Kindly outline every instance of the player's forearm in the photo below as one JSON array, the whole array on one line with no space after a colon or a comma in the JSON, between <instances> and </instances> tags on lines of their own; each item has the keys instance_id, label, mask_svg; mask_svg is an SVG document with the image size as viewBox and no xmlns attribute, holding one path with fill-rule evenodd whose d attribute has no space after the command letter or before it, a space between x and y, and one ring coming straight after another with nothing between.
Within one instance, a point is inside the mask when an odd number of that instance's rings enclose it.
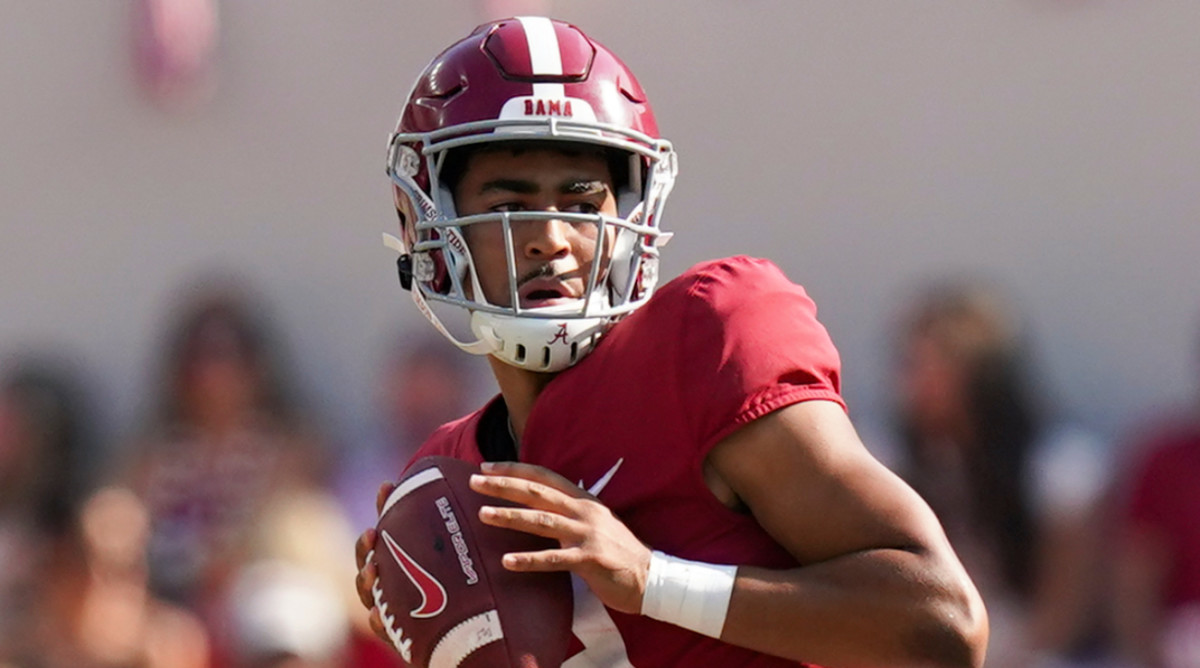
<instances>
[{"instance_id":1,"label":"player's forearm","mask_svg":"<svg viewBox=\"0 0 1200 668\"><path fill-rule=\"evenodd\" d=\"M750 567L740 567L721 638L733 644L828 667L872 665L905 666L981 666L987 637L986 612L971 583L955 564L945 564L935 556L897 549L879 549L852 554L794 570L776 571Z\"/></svg>"}]
</instances>

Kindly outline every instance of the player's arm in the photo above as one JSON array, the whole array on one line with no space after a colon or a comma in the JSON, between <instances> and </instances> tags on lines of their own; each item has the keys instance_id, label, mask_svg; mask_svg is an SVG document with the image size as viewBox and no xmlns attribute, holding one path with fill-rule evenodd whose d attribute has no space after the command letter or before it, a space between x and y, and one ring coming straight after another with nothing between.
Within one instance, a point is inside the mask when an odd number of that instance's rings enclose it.
<instances>
[{"instance_id":1,"label":"player's arm","mask_svg":"<svg viewBox=\"0 0 1200 668\"><path fill-rule=\"evenodd\" d=\"M832 667L866 665L979 666L987 639L986 613L978 595L955 556L933 514L915 492L874 459L862 445L840 405L813 400L785 408L745 426L719 443L709 455L707 477L727 501L744 503L767 531L805 566L786 571L743 566L737 569L731 590L721 591L720 577L698 579L700 586L680 596L677 577L668 598L685 603L677 608L694 619L698 601L711 602L711 594L724 594L715 631L706 613L700 628L691 621L664 619L761 652ZM528 508L484 508L483 522L558 539L563 549L505 555L504 566L514 570L570 570L581 577L606 606L629 613L645 612L652 560L650 551L600 502L552 471L523 463L499 463L471 482L474 490L521 504Z\"/></svg>"},{"instance_id":2,"label":"player's arm","mask_svg":"<svg viewBox=\"0 0 1200 668\"><path fill-rule=\"evenodd\" d=\"M949 545L933 513L918 495L866 451L842 408L832 402L813 401L796 404L759 419L730 435L715 447L706 461L711 484L727 487L752 512L759 523L805 566L781 572L747 566L739 567L720 639L764 652L828 666L857 665L934 665L977 666L982 663L987 636L986 614L980 598Z\"/></svg>"}]
</instances>

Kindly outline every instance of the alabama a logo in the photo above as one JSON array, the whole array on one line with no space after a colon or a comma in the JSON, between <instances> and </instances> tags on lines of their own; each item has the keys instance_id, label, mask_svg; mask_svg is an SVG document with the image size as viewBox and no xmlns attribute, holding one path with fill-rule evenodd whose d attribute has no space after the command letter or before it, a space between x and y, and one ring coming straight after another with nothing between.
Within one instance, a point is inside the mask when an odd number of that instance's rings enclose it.
<instances>
[{"instance_id":1,"label":"alabama a logo","mask_svg":"<svg viewBox=\"0 0 1200 668\"><path fill-rule=\"evenodd\" d=\"M549 346L557 342L561 342L565 345L569 344L567 330L568 324L565 322L559 324L558 329L550 341L546 342Z\"/></svg>"},{"instance_id":2,"label":"alabama a logo","mask_svg":"<svg viewBox=\"0 0 1200 668\"><path fill-rule=\"evenodd\" d=\"M404 549L397 544L387 531L383 531L382 536L390 553L407 577L417 589L422 597L421 604L409 614L415 618L428 618L438 615L445 609L447 602L447 594L445 588L426 570L415 561L411 557Z\"/></svg>"}]
</instances>

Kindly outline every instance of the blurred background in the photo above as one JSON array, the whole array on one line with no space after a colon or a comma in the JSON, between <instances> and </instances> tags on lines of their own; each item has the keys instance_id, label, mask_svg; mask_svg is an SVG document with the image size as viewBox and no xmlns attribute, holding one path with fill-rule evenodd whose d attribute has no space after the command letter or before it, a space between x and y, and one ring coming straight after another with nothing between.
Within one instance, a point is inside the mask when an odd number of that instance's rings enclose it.
<instances>
[{"instance_id":1,"label":"blurred background","mask_svg":"<svg viewBox=\"0 0 1200 668\"><path fill-rule=\"evenodd\" d=\"M533 11L569 20L622 56L647 89L663 131L681 153L681 175L667 209L666 227L677 233L664 256L668 276L704 259L737 253L767 256L808 289L843 356L845 394L870 446L899 468L903 448L893 429L908 307L932 282L981 281L1003 293L1017 314L1040 407L1089 434L1104 461L1122 462L1140 424L1173 407L1193 404L1199 375L1200 291L1200 76L1200 4L1192 1L1035 0L870 2L549 0L523 2L362 0L351 7L315 0L132 0L60 3L0 1L0 369L17 371L47 360L87 396L86 444L73 455L95 485L114 479L152 491L155 467L172 471L139 444L176 439L178 425L222 409L165 407L189 376L181 361L225 349L218 334L188 348L185 324L215 291L240 307L224 311L256 387L283 387L258 412L272 419L238 429L302 443L315 454L295 466L255 451L293 489L330 491L352 539L373 501L376 465L397 466L378 433L393 411L423 418L388 378L430 330L396 284L393 255L379 241L397 226L384 169L385 143L412 80L433 55L486 19ZM461 391L432 404L464 410L492 391L482 360L468 360ZM150 579L167 603L197 610L184 591ZM1105 495L1107 469L1086 474L1097 482L1087 499ZM122 512L119 495L100 508Z\"/></svg>"}]
</instances>

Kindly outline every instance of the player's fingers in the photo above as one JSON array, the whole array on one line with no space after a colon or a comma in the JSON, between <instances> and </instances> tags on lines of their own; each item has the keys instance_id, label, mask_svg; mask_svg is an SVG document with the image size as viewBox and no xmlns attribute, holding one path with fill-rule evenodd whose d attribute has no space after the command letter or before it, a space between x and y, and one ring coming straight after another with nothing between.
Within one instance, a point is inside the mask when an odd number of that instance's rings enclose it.
<instances>
[{"instance_id":1,"label":"player's fingers","mask_svg":"<svg viewBox=\"0 0 1200 668\"><path fill-rule=\"evenodd\" d=\"M390 646L391 641L386 631L379 612L378 608L371 608L368 620L370 627L375 635Z\"/></svg>"},{"instance_id":2,"label":"player's fingers","mask_svg":"<svg viewBox=\"0 0 1200 668\"><path fill-rule=\"evenodd\" d=\"M376 505L377 509L377 513L381 513L387 499L397 486L396 483L388 481L381 484L381 485L377 493Z\"/></svg>"},{"instance_id":3,"label":"player's fingers","mask_svg":"<svg viewBox=\"0 0 1200 668\"><path fill-rule=\"evenodd\" d=\"M544 467L521 462L486 462L481 465L481 472L486 475L504 476L520 478L537 482L558 490L571 496L578 496L582 491L578 486L562 476Z\"/></svg>"},{"instance_id":4,"label":"player's fingers","mask_svg":"<svg viewBox=\"0 0 1200 668\"><path fill-rule=\"evenodd\" d=\"M570 570L579 564L578 551L571 549L553 549L531 552L517 552L505 554L502 558L502 565L505 569L516 572L549 572Z\"/></svg>"},{"instance_id":5,"label":"player's fingers","mask_svg":"<svg viewBox=\"0 0 1200 668\"><path fill-rule=\"evenodd\" d=\"M355 547L356 562L360 569L366 560L368 554L373 550L376 540L376 530L373 528L368 528L358 537Z\"/></svg>"},{"instance_id":6,"label":"player's fingers","mask_svg":"<svg viewBox=\"0 0 1200 668\"><path fill-rule=\"evenodd\" d=\"M356 575L356 589L361 603L367 608L372 608L374 605L374 598L372 589L377 578L376 568L373 559L368 559L365 565L361 567Z\"/></svg>"},{"instance_id":7,"label":"player's fingers","mask_svg":"<svg viewBox=\"0 0 1200 668\"><path fill-rule=\"evenodd\" d=\"M480 520L484 523L493 526L510 529L571 543L577 542L581 536L578 522L557 513L529 508L483 506L479 512Z\"/></svg>"},{"instance_id":8,"label":"player's fingers","mask_svg":"<svg viewBox=\"0 0 1200 668\"><path fill-rule=\"evenodd\" d=\"M473 490L485 495L495 497L542 510L551 510L562 513L571 513L571 503L576 497L546 484L527 479L507 476L474 474L470 479L470 485Z\"/></svg>"}]
</instances>

